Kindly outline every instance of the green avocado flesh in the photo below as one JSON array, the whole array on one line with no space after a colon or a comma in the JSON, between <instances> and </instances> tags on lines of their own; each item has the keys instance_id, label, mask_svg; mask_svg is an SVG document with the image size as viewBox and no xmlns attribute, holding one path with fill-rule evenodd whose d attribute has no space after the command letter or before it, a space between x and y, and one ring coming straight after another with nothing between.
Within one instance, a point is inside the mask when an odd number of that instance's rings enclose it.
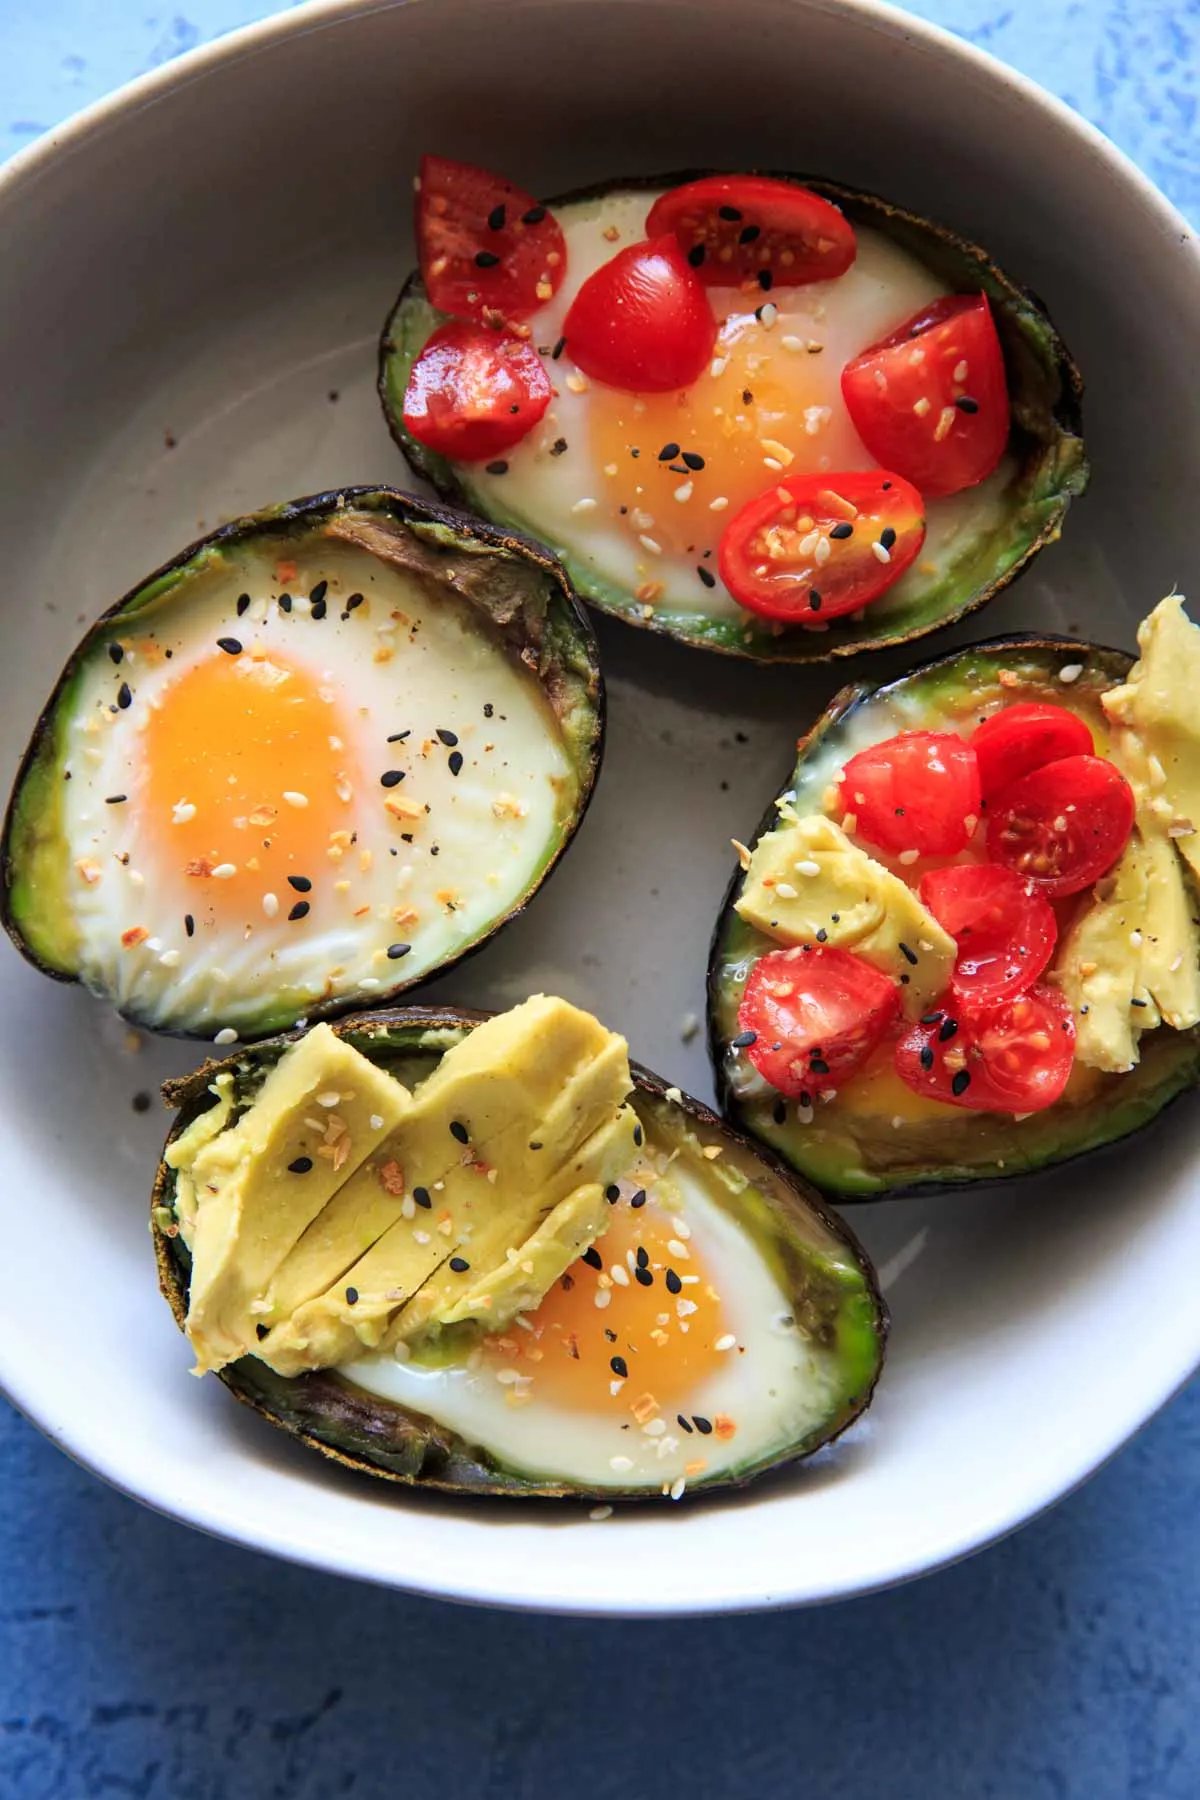
<instances>
[{"instance_id":1,"label":"green avocado flesh","mask_svg":"<svg viewBox=\"0 0 1200 1800\"><path fill-rule=\"evenodd\" d=\"M554 548L581 596L600 610L699 647L761 661L821 661L916 638L953 622L990 599L1060 532L1069 503L1089 479L1078 417L1082 383L1045 312L976 247L877 198L813 179L806 184L840 206L859 233L859 265L841 283L856 282L869 320L840 352L843 361L942 291L987 293L1004 350L1011 400L1011 435L1006 458L977 490L928 504L928 538L919 561L861 615L833 621L822 630L777 627L740 609L719 582L710 584L721 527L731 515L708 510L716 492L712 469L694 477L693 555L641 555L615 510L613 475L624 470L628 448L590 444L579 397L565 390L573 376L569 347L553 356L569 297L587 269L638 234L654 196L690 175L636 183L618 182L553 203L568 238L568 276L562 292L532 320L533 337L559 394L542 424L494 466L452 463L413 440L402 422L404 397L414 360L443 317L431 307L416 274L405 285L382 334L378 388L389 428L410 463L441 495ZM770 335L760 333L764 379L796 379L796 368L822 359L788 352L803 348L794 332L831 332L840 294L837 281L814 288L777 288L770 296L783 315ZM673 527L680 476L658 468L659 437L639 451L644 498L629 501ZM898 281L893 311L881 317L878 283ZM820 442L807 413L795 454ZM806 308L807 325L787 321L786 308ZM579 496L600 506L576 515L571 506ZM768 413L764 430L789 435ZM858 467L871 461L859 445ZM663 590L647 599L647 583Z\"/></svg>"},{"instance_id":2,"label":"green avocado flesh","mask_svg":"<svg viewBox=\"0 0 1200 1800\"><path fill-rule=\"evenodd\" d=\"M1050 1107L1019 1119L915 1099L892 1072L890 1047L884 1044L863 1073L802 1124L797 1107L756 1078L744 1055L732 1046L742 992L753 962L778 945L734 912L745 879L740 872L733 880L714 934L708 981L710 1049L726 1114L830 1195L863 1199L1009 1177L1049 1166L1117 1141L1151 1121L1171 1099L1200 1080L1200 1030L1154 1029L1142 1038L1137 1066L1125 1073L1103 1073L1077 1063L1063 1097ZM842 690L800 746L799 760L785 790L800 815L821 812L823 794L851 755L902 730L968 728L980 711L998 704L1042 700L1070 708L1086 721L1101 752L1110 734L1098 697L1127 676L1132 660L1126 653L1068 640L1013 637L979 645L939 660L876 690L864 684ZM1058 671L1081 665L1079 678L1063 683ZM773 806L758 836L774 828L777 815Z\"/></svg>"},{"instance_id":3,"label":"green avocado flesh","mask_svg":"<svg viewBox=\"0 0 1200 1800\"><path fill-rule=\"evenodd\" d=\"M388 489L358 488L301 500L230 524L183 552L103 615L73 652L37 724L13 789L0 850L3 921L18 950L51 976L79 981L149 1029L208 1038L226 1030L248 1039L399 993L478 946L525 905L569 842L590 798L603 744L603 693L591 625L554 560L496 529Z\"/></svg>"},{"instance_id":4,"label":"green avocado flesh","mask_svg":"<svg viewBox=\"0 0 1200 1800\"><path fill-rule=\"evenodd\" d=\"M767 1470L808 1455L843 1432L867 1406L881 1370L888 1319L871 1267L847 1228L824 1212L805 1184L707 1110L634 1065L633 1105L650 1210L629 1219L652 1219L655 1205L669 1206L671 1226L690 1241L670 1247L680 1269L704 1268L703 1280L720 1282L723 1323L741 1319L738 1348L728 1346L717 1373L687 1378L688 1399L662 1397L657 1436L643 1435L632 1404L638 1389L634 1325L622 1323L621 1291L644 1302L645 1285L609 1284L616 1303L579 1323L576 1362L587 1379L589 1357L609 1405L539 1397L535 1371L531 1402L513 1409L489 1373L470 1374L464 1358L486 1341L480 1327L456 1325L403 1361L407 1387L397 1389L395 1358L380 1350L343 1366L283 1377L253 1354L225 1364L218 1373L238 1399L309 1446L355 1469L435 1491L521 1496L638 1498L740 1485ZM336 1036L415 1092L484 1017L455 1010L414 1008L361 1015L333 1026ZM232 1124L244 1115L293 1038L264 1042L169 1086L168 1097L180 1110L168 1147L214 1104L214 1082L232 1075ZM177 1176L164 1160L156 1178L151 1214L161 1287L182 1330L187 1313L192 1262L176 1224ZM733 1379L738 1429L724 1439L715 1382ZM628 1398L611 1399L608 1359L619 1350L629 1358ZM483 1394L485 1424L473 1432L463 1425L462 1384ZM703 1289L667 1284L659 1269L654 1303L673 1309ZM673 1420L678 1406L696 1415L702 1399L713 1415L688 1431ZM631 1173L611 1213L613 1230L635 1196ZM435 1397L426 1411L406 1398L416 1380ZM685 1481L663 1480L662 1470L696 1459ZM604 1230L589 1257L606 1251ZM437 1222L436 1210L416 1222Z\"/></svg>"}]
</instances>

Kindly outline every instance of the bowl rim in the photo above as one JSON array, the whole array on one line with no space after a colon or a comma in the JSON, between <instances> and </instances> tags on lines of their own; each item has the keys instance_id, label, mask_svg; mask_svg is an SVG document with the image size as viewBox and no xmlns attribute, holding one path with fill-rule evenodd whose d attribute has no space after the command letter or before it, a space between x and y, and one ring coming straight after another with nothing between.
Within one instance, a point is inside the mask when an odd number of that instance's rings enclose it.
<instances>
[{"instance_id":1,"label":"bowl rim","mask_svg":"<svg viewBox=\"0 0 1200 1800\"><path fill-rule=\"evenodd\" d=\"M268 1532L239 1520L236 1501L221 1507L185 1501L167 1482L135 1484L125 1460L85 1430L82 1435L30 1390L18 1356L9 1354L0 1335L0 1392L57 1447L112 1487L167 1517L244 1548L272 1553L292 1563L432 1598L517 1610L616 1618L687 1616L779 1610L879 1592L953 1564L1009 1535L1081 1486L1178 1393L1200 1363L1200 1316L1189 1341L1184 1341L1154 1387L1124 1404L1103 1447L1086 1447L1069 1470L1031 1483L1016 1514L1008 1505L980 1512L932 1552L902 1557L886 1570L848 1581L815 1573L741 1591L711 1570L686 1598L578 1597L561 1590L531 1594L515 1586L500 1566L492 1580L464 1583L449 1560L441 1567L415 1566L401 1578L368 1566L363 1555L343 1538L337 1545L296 1521L274 1519ZM60 157L75 154L126 118L223 69L270 52L276 45L363 17L444 0L308 0L302 8L271 14L193 48L99 98L18 152L0 166L0 211L12 204ZM961 67L1040 114L1065 135L1082 143L1194 264L1200 280L1200 237L1135 162L1086 118L1027 76L948 30L881 0L774 0L777 5L829 15L847 15Z\"/></svg>"}]
</instances>

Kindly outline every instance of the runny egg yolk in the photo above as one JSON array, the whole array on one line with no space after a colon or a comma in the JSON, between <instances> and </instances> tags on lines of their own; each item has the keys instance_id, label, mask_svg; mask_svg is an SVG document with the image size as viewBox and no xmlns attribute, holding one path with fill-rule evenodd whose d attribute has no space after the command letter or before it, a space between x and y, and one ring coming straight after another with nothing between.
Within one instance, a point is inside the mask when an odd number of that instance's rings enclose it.
<instances>
[{"instance_id":1,"label":"runny egg yolk","mask_svg":"<svg viewBox=\"0 0 1200 1800\"><path fill-rule=\"evenodd\" d=\"M635 396L594 384L587 395L592 457L605 482L600 500L632 538L647 539L665 553L700 554L718 541L727 518L784 475L871 466L871 460L852 425L840 393L839 370L817 340L791 332L783 315L768 330L752 312L732 312L724 321L709 369L686 391Z\"/></svg>"},{"instance_id":2,"label":"runny egg yolk","mask_svg":"<svg viewBox=\"0 0 1200 1800\"><path fill-rule=\"evenodd\" d=\"M526 1318L526 1328L516 1324L488 1342L489 1360L531 1378L530 1397L560 1404L574 1411L629 1414L640 1424L662 1410L674 1411L724 1366L734 1349L711 1272L691 1239L679 1236L679 1221L650 1202L636 1209L625 1197L614 1206L611 1225L584 1259L579 1259Z\"/></svg>"},{"instance_id":3,"label":"runny egg yolk","mask_svg":"<svg viewBox=\"0 0 1200 1800\"><path fill-rule=\"evenodd\" d=\"M289 885L289 876L315 883L331 867L327 859L331 833L348 826L357 773L334 693L307 670L273 653L250 647L234 655L218 648L180 672L166 689L143 734L144 768L140 795L144 824L196 912L220 923L256 919L291 910L302 890Z\"/></svg>"}]
</instances>

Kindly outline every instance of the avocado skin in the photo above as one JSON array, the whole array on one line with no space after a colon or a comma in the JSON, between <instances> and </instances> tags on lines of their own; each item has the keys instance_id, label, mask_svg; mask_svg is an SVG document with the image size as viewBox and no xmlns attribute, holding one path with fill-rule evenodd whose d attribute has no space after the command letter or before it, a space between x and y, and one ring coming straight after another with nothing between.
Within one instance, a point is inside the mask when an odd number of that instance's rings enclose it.
<instances>
[{"instance_id":1,"label":"avocado skin","mask_svg":"<svg viewBox=\"0 0 1200 1800\"><path fill-rule=\"evenodd\" d=\"M890 1319L874 1270L857 1238L777 1156L740 1134L695 1099L666 1100L667 1084L653 1073L631 1062L639 1110L683 1112L690 1126L723 1143L729 1153L757 1165L767 1185L779 1271L790 1288L805 1284L809 1327L837 1344L849 1391L826 1427L782 1452L688 1486L687 1494L744 1486L765 1472L801 1460L839 1437L868 1408L882 1369ZM365 1392L328 1369L285 1379L251 1356L221 1369L218 1377L242 1403L313 1450L359 1473L438 1493L548 1499L644 1500L657 1498L644 1487L597 1489L521 1474L435 1421ZM431 1065L440 1050L426 1035L466 1031L491 1015L464 1009L414 1006L355 1015L332 1026L372 1060L419 1077L418 1061ZM211 1081L221 1071L267 1070L301 1033L292 1032L258 1044L163 1085L166 1102L179 1109L168 1143L205 1109ZM190 1261L181 1237L166 1235L161 1222L171 1210L174 1174L160 1161L151 1198L151 1226L160 1288L182 1332L186 1317ZM852 1277L805 1253L785 1229L811 1218L842 1242L861 1278L851 1292Z\"/></svg>"},{"instance_id":2,"label":"avocado skin","mask_svg":"<svg viewBox=\"0 0 1200 1800\"><path fill-rule=\"evenodd\" d=\"M1006 275L982 249L953 232L874 195L821 178L771 170L753 172L804 185L839 206L854 225L876 228L958 292L987 292L1009 373L1012 426L1010 445L1019 451L1017 522L1002 552L972 561L966 572L953 569L904 619L882 624L869 608L862 620L835 620L822 635L800 629L779 637L748 615L719 620L693 614L644 618L632 595L561 552L570 580L588 603L637 627L718 653L760 662L819 663L914 641L953 624L985 605L1059 537L1070 501L1085 491L1090 476L1082 436L1083 380L1040 299ZM429 307L417 270L406 281L380 336L378 392L390 433L412 468L446 500L476 511L478 500L445 459L416 442L404 429L402 407L408 367L429 329L408 330ZM616 177L551 199L554 209L600 198L616 190L656 190L681 185L719 171L694 169L657 176ZM530 535L528 524L513 517L506 522ZM992 565L973 573L976 561Z\"/></svg>"},{"instance_id":3,"label":"avocado skin","mask_svg":"<svg viewBox=\"0 0 1200 1800\"><path fill-rule=\"evenodd\" d=\"M764 1142L823 1193L841 1203L927 1196L960 1186L980 1190L1009 1186L1028 1173L1100 1155L1110 1146L1147 1127L1178 1095L1200 1084L1200 1027L1178 1033L1164 1026L1142 1041L1142 1060L1131 1072L1103 1077L1098 1094L1066 1116L1054 1107L1020 1127L1035 1147L1018 1168L1002 1172L965 1161L939 1164L931 1157L923 1167L909 1161L889 1173L885 1166L856 1172L853 1181L823 1165L817 1151L801 1162L779 1141L761 1134L772 1127L766 1118L760 1131L752 1106L734 1094L726 1070L727 1037L720 1024L724 993L723 967L732 936L742 923L733 909L743 887L743 872L737 867L729 883L711 941L707 980L707 1026L709 1054L723 1115L758 1142ZM992 659L1007 666L1021 658L1052 687L1057 669L1067 662L1083 662L1086 671L1075 689L1058 689L1060 695L1123 683L1135 659L1126 651L1060 636L1012 634L953 651L885 684L855 683L840 690L798 745L797 761L775 799L790 790L814 755L831 743L863 705L920 683L956 685L961 693L974 683L971 666ZM774 826L778 816L773 799L750 843ZM1065 1129L1061 1138L1054 1142L1048 1124L1057 1117ZM1012 689L1011 698L1021 700L1020 689Z\"/></svg>"},{"instance_id":4,"label":"avocado skin","mask_svg":"<svg viewBox=\"0 0 1200 1800\"><path fill-rule=\"evenodd\" d=\"M115 617L132 616L188 577L192 566L257 537L278 537L284 542L334 523L341 514L378 514L384 533L399 525L414 552L414 568L424 564L435 578L445 578L491 622L516 656L527 650L562 727L565 746L578 778L578 807L558 846L520 903L492 922L480 939L407 980L400 974L384 999L397 996L481 949L502 926L520 915L569 847L589 805L602 760L606 720L606 699L593 624L557 560L541 545L499 527L406 492L383 486L357 486L323 492L246 515L191 543L100 615L74 648L36 722L13 783L0 838L0 923L19 953L42 973L70 985L79 982L69 942L52 944L37 921L41 906L23 892L22 850L27 840L44 846L41 819L56 817L54 767L58 721L69 707L76 678L97 636ZM540 609L530 595L517 607L487 564L475 559L471 546L483 546L504 569L524 565L546 598ZM357 998L351 995L306 1006L305 1017L314 1023L356 1008ZM129 1008L123 1015L159 1035L209 1038L211 1032L165 1029ZM258 1033L243 1030L243 1039L286 1029L296 1016L265 1016ZM458 564L451 560L456 547L466 553Z\"/></svg>"}]
</instances>

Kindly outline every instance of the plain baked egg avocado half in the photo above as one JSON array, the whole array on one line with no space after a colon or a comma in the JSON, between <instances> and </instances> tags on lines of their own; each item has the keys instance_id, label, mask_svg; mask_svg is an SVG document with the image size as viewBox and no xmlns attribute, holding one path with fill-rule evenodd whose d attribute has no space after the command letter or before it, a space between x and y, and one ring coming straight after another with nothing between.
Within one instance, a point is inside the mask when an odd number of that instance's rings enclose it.
<instances>
[{"instance_id":1,"label":"plain baked egg avocado half","mask_svg":"<svg viewBox=\"0 0 1200 1800\"><path fill-rule=\"evenodd\" d=\"M506 533L390 490L355 488L300 501L231 523L183 552L104 614L73 652L35 729L11 797L2 845L4 922L19 951L49 975L81 982L147 1028L223 1041L254 1037L395 995L481 944L528 901L571 839L591 793L603 742L603 695L591 626L554 560Z\"/></svg>"},{"instance_id":2,"label":"plain baked egg avocado half","mask_svg":"<svg viewBox=\"0 0 1200 1800\"><path fill-rule=\"evenodd\" d=\"M419 1487L502 1495L672 1498L741 1482L829 1443L867 1407L882 1364L888 1319L870 1265L850 1234L796 1177L701 1106L629 1062L625 1040L565 1001L539 995L499 1016L422 1008L368 1014L248 1048L167 1088L178 1113L155 1183L152 1219L161 1285L201 1372L214 1372L244 1403L312 1448L353 1468Z\"/></svg>"},{"instance_id":3,"label":"plain baked egg avocado half","mask_svg":"<svg viewBox=\"0 0 1200 1800\"><path fill-rule=\"evenodd\" d=\"M617 181L546 204L485 170L426 156L417 182L416 229L420 266L405 285L381 336L379 391L390 429L412 466L444 496L553 547L586 601L631 623L716 651L768 661L821 660L919 637L979 607L1059 534L1070 499L1086 486L1078 374L1043 308L972 244L883 200L817 180L744 174Z\"/></svg>"},{"instance_id":4,"label":"plain baked egg avocado half","mask_svg":"<svg viewBox=\"0 0 1200 1800\"><path fill-rule=\"evenodd\" d=\"M1140 658L1074 640L1012 637L958 651L885 685L846 688L800 744L797 765L754 839L738 846L739 864L714 936L709 973L709 1040L726 1114L828 1193L857 1199L1017 1176L1111 1144L1144 1126L1200 1076L1200 739L1194 703L1200 680L1200 632L1172 595L1139 628Z\"/></svg>"}]
</instances>

